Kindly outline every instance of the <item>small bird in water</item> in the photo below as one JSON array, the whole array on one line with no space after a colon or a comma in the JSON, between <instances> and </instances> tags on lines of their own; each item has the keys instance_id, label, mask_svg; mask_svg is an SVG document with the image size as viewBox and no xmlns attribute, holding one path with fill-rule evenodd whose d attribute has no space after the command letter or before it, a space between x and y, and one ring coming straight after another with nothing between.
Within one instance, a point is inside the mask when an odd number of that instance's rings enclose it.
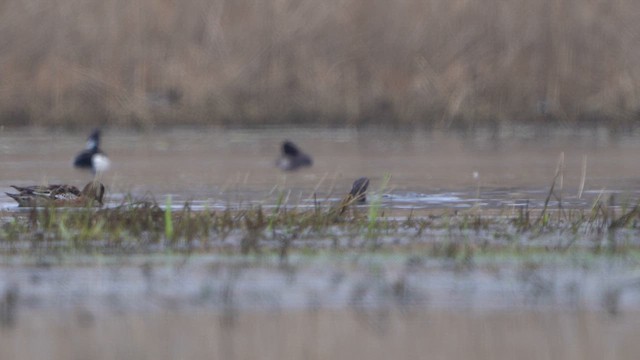
<instances>
[{"instance_id":1,"label":"small bird in water","mask_svg":"<svg viewBox=\"0 0 640 360\"><path fill-rule=\"evenodd\" d=\"M280 157L276 160L276 166L282 170L287 171L291 171L296 170L301 167L308 166L312 166L312 160L310 156L302 152L293 142L287 140L282 143L282 153Z\"/></svg>"},{"instance_id":2,"label":"small bird in water","mask_svg":"<svg viewBox=\"0 0 640 360\"><path fill-rule=\"evenodd\" d=\"M77 155L74 161L74 167L84 169L90 169L94 175L99 174L107 170L110 165L110 161L105 153L99 148L100 142L100 129L95 129L88 139L84 150Z\"/></svg>"},{"instance_id":3,"label":"small bird in water","mask_svg":"<svg viewBox=\"0 0 640 360\"><path fill-rule=\"evenodd\" d=\"M369 184L369 179L366 177L361 177L354 181L351 191L347 195L340 203L339 208L339 214L342 215L346 210L348 206L354 203L358 204L362 204L366 202L366 194Z\"/></svg>"},{"instance_id":4,"label":"small bird in water","mask_svg":"<svg viewBox=\"0 0 640 360\"><path fill-rule=\"evenodd\" d=\"M366 202L366 192L368 188L369 184L369 179L366 177L361 177L354 181L351 191L347 197L352 201L359 202L357 203L362 203Z\"/></svg>"},{"instance_id":5,"label":"small bird in water","mask_svg":"<svg viewBox=\"0 0 640 360\"><path fill-rule=\"evenodd\" d=\"M102 206L103 200L105 190L103 183L91 181L80 191L77 187L70 185L48 185L44 186L40 185L23 187L12 185L14 189L18 190L18 194L5 193L10 197L16 201L20 207L46 207L50 206L57 207L69 207Z\"/></svg>"}]
</instances>

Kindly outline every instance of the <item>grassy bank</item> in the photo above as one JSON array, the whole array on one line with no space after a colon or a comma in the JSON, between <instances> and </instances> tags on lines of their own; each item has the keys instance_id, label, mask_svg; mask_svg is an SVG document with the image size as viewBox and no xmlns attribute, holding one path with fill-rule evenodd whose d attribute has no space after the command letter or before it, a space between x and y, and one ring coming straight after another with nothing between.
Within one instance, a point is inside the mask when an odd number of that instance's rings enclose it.
<instances>
[{"instance_id":1,"label":"grassy bank","mask_svg":"<svg viewBox=\"0 0 640 360\"><path fill-rule=\"evenodd\" d=\"M459 0L402 0L393 2L362 0L303 0L261 1L189 0L185 1L147 0L126 1L120 0L35 0L30 2L10 1L0 5L0 61L3 70L0 85L0 123L7 125L103 125L148 126L158 124L213 124L244 126L284 123L327 125L358 125L374 123L444 127L518 121L563 122L604 121L612 124L636 121L639 108L640 49L636 45L640 28L636 14L640 12L640 3L633 1L528 0L471 2Z\"/></svg>"}]
</instances>

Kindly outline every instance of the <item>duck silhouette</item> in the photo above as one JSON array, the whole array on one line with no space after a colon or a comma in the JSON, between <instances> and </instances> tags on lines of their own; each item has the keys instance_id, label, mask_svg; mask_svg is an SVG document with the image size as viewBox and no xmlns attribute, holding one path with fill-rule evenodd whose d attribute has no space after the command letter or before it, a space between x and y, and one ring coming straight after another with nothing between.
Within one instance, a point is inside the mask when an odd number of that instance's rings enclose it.
<instances>
[{"instance_id":1,"label":"duck silhouette","mask_svg":"<svg viewBox=\"0 0 640 360\"><path fill-rule=\"evenodd\" d=\"M306 166L312 166L313 162L311 157L305 153L300 150L292 141L287 140L282 143L281 155L276 161L276 166L282 170L287 171L293 171Z\"/></svg>"},{"instance_id":2,"label":"duck silhouette","mask_svg":"<svg viewBox=\"0 0 640 360\"><path fill-rule=\"evenodd\" d=\"M361 177L354 181L352 188L350 192L347 196L350 200L359 203L366 203L366 194L369 184L369 179L366 177Z\"/></svg>"},{"instance_id":3,"label":"duck silhouette","mask_svg":"<svg viewBox=\"0 0 640 360\"><path fill-rule=\"evenodd\" d=\"M337 208L338 210L338 214L341 215L352 205L364 204L366 201L366 194L370 180L366 177L362 177L357 179L353 182L352 187L349 193L342 199Z\"/></svg>"}]
</instances>

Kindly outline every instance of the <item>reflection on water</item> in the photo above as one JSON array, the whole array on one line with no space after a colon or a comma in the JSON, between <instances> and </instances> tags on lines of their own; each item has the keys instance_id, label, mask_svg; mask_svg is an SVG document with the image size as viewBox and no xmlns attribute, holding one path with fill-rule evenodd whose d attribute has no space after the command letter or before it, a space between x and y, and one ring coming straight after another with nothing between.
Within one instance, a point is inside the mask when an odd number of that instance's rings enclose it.
<instances>
[{"instance_id":1,"label":"reflection on water","mask_svg":"<svg viewBox=\"0 0 640 360\"><path fill-rule=\"evenodd\" d=\"M396 359L473 359L483 360L510 359L541 360L564 359L568 360L635 359L640 349L637 334L640 329L640 315L635 312L613 320L600 313L580 311L510 312L476 314L458 311L438 312L392 309L377 311L332 311L233 313L201 312L168 312L151 315L141 314L126 317L117 313L96 317L82 309L63 314L34 312L26 315L14 331L0 335L0 357L4 359L147 359L151 360L180 359L292 359L365 359L369 360Z\"/></svg>"},{"instance_id":2,"label":"reflection on water","mask_svg":"<svg viewBox=\"0 0 640 360\"><path fill-rule=\"evenodd\" d=\"M208 255L149 257L138 256L104 259L100 266L96 266L97 260L82 256L67 260L66 266L27 266L0 269L0 305L9 294L19 312L39 310L69 311L79 308L96 313L118 312L123 313L205 309L219 311L233 310L244 311L250 310L369 309L392 307L440 310L473 310L480 313L497 310L577 309L615 313L636 310L640 302L640 273L632 270L639 262L632 260L590 259L582 254L571 257L572 265L559 260L529 257L527 262L515 257L509 261L490 261L480 258L467 262L413 255L408 256L366 255L356 253L329 257L293 256L284 264L266 255L256 262L220 255ZM41 265L52 260L42 259Z\"/></svg>"},{"instance_id":3,"label":"reflection on water","mask_svg":"<svg viewBox=\"0 0 640 360\"><path fill-rule=\"evenodd\" d=\"M636 337L640 327L638 308L640 289L637 272L627 272L632 260L612 261L606 257L595 261L579 256L571 258L571 266L562 261L507 262L501 266L480 260L470 267L452 260L415 257L405 258L349 255L313 260L293 257L286 267L265 257L262 261L196 255L191 257L144 257L100 260L76 258L77 263L62 267L42 267L0 268L0 310L12 311L0 325L0 358L5 359L102 359L125 358L141 359L210 358L237 359L301 359L318 352L315 358L360 359L423 358L425 353L444 358L480 359L523 358L571 359L634 358L640 350ZM6 307L7 295L16 296L15 304ZM546 356L538 356L539 349L545 349Z\"/></svg>"},{"instance_id":4,"label":"reflection on water","mask_svg":"<svg viewBox=\"0 0 640 360\"><path fill-rule=\"evenodd\" d=\"M3 242L0 273L0 359L134 358L139 359L203 358L270 358L279 359L322 358L423 358L427 353L436 358L540 358L569 359L631 358L639 351L637 342L640 283L637 255L593 256L589 251L565 254L527 252L526 245L564 249L564 244L599 245L607 235L599 234L596 242L579 230L571 234L516 234L480 229L454 230L444 227L419 232L426 244L469 243L467 255L436 255L418 246L410 252L371 252L367 241L340 247L341 239L299 240L297 246L320 250L314 257L294 252L284 263L268 254L281 245L275 240L264 240L265 255L225 256L224 247L238 248L239 238L232 236L216 241L212 254L178 255L149 248L145 255L79 255L70 250L56 252L56 242L42 244L46 249L39 253L37 241ZM371 178L369 202L380 202L384 209L492 209L541 208L546 200L561 154L564 159L550 206L587 208L597 199L615 196L617 203L635 203L640 196L636 154L640 148L640 133L613 134L606 130L481 132L470 135L457 133L287 129L242 130L178 129L141 133L107 130L102 143L114 166L102 180L109 188L107 207L120 204L129 192L135 197L155 197L162 205L169 194L176 210L188 199L194 209L276 205L281 200L290 206L313 207L315 202L338 202L357 177ZM73 169L70 162L84 143L86 134L0 129L0 192L10 191L10 184L68 183L80 186L91 180L91 174ZM283 139L292 139L314 157L314 167L285 174L274 166ZM508 251L497 258L472 254L474 248L488 243L525 249L511 258ZM399 230L380 238L386 243L401 246L415 241L414 230ZM636 230L618 231L622 240L634 243ZM0 208L16 209L6 196L0 194ZM392 175L389 184L382 188L386 174ZM340 251L329 251L337 243Z\"/></svg>"},{"instance_id":5,"label":"reflection on water","mask_svg":"<svg viewBox=\"0 0 640 360\"><path fill-rule=\"evenodd\" d=\"M110 204L120 203L128 192L137 196L154 195L161 203L168 194L176 204L186 200L194 200L197 206L221 207L257 204L270 205L283 198L291 205L312 206L314 194L321 201L336 201L349 190L353 180L362 176L372 178L371 192L380 198L384 206L402 208L466 208L474 206L497 208L526 205L536 207L544 201L555 173L559 157L563 153L562 174L557 190L565 206L582 207L591 205L594 199L604 195L619 194L619 198L632 201L639 197L640 172L635 155L640 149L640 134L633 132L621 134L599 129L583 130L546 131L526 129L510 132L478 132L471 134L414 131L274 129L252 130L176 129L138 133L116 130L104 131L103 147L112 160L113 166L103 179L109 189ZM9 185L64 182L80 186L91 179L91 174L72 168L71 161L84 144L86 134L7 129L0 131L0 190L9 191ZM314 167L285 174L274 166L283 139L293 139L314 157ZM10 199L1 194L0 207L12 207ZM393 176L387 188L379 189L386 174ZM584 170L584 191L578 196Z\"/></svg>"}]
</instances>

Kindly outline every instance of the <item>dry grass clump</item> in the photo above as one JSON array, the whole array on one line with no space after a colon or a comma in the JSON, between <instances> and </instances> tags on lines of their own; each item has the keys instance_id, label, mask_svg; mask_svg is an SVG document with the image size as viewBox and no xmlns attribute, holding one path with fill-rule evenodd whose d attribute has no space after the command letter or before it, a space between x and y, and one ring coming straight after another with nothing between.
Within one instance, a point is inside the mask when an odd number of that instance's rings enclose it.
<instances>
[{"instance_id":1,"label":"dry grass clump","mask_svg":"<svg viewBox=\"0 0 640 360\"><path fill-rule=\"evenodd\" d=\"M640 27L636 14L640 11L638 1L520 0L509 1L415 0L384 1L358 0L300 0L264 1L188 0L184 1L148 0L36 0L28 2L10 1L0 6L2 82L0 86L0 124L69 125L105 124L135 126L162 124L218 124L242 126L281 123L336 125L383 124L442 126L531 120L540 122L606 119L624 122L635 118L639 107L640 48L636 46Z\"/></svg>"}]
</instances>

